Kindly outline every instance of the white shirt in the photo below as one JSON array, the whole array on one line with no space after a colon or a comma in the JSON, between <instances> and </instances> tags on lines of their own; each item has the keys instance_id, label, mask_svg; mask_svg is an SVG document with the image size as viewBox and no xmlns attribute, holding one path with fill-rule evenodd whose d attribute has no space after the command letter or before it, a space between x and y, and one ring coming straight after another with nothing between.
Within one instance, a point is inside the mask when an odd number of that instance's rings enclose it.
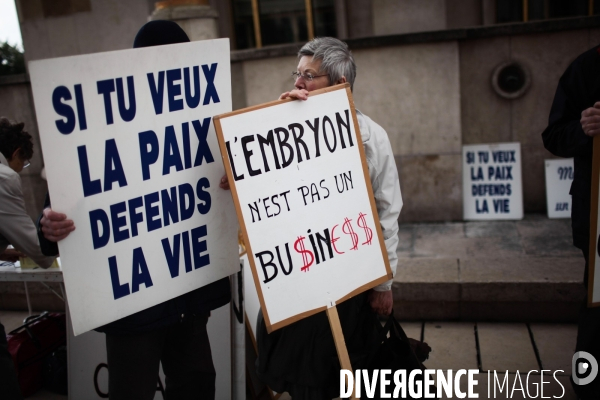
<instances>
[{"instance_id":1,"label":"white shirt","mask_svg":"<svg viewBox=\"0 0 600 400\"><path fill-rule=\"evenodd\" d=\"M20 177L15 171L11 169L5 157L0 152L0 253L4 251L10 243L18 250L25 254L36 262L40 266L47 269L53 262L55 257L47 257L42 254L36 228L32 220L26 212Z\"/></svg>"},{"instance_id":2,"label":"white shirt","mask_svg":"<svg viewBox=\"0 0 600 400\"><path fill-rule=\"evenodd\" d=\"M396 251L399 242L398 233L398 218L403 204L402 199L397 168L389 139L384 129L367 116L356 110L360 130L364 147L372 187L390 265L394 277L396 273L398 259ZM374 287L375 291L386 291L391 289L393 279Z\"/></svg>"}]
</instances>

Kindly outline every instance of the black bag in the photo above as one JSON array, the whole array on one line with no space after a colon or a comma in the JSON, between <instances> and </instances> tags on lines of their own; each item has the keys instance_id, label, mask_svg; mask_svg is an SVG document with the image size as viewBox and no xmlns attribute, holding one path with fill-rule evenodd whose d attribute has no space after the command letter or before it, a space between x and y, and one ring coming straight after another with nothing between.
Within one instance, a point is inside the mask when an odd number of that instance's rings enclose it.
<instances>
[{"instance_id":1,"label":"black bag","mask_svg":"<svg viewBox=\"0 0 600 400\"><path fill-rule=\"evenodd\" d=\"M68 379L67 356L67 350L66 346L61 346L45 359L43 369L44 387L53 392L63 395L68 395Z\"/></svg>"},{"instance_id":2,"label":"black bag","mask_svg":"<svg viewBox=\"0 0 600 400\"><path fill-rule=\"evenodd\" d=\"M407 383L411 371L416 370L424 371L425 367L415 353L411 341L407 336L395 318L392 313L383 327L377 320L375 324L379 336L379 344L375 351L370 354L365 364L369 375L369 382L373 381L373 371L386 369L391 371L391 375L386 376L391 382L386 388L387 394L393 394L395 386L393 379L394 372L398 370L405 370ZM373 399L380 399L380 380L378 376L375 388ZM367 393L365 387L364 370L361 382L361 394L362 398L367 398ZM420 381L423 386L423 373L417 375L415 381ZM430 393L436 393L436 389L433 385L429 390ZM407 398L411 399L410 393L407 388ZM424 386L421 394L424 394ZM428 348L427 344L423 344Z\"/></svg>"}]
</instances>

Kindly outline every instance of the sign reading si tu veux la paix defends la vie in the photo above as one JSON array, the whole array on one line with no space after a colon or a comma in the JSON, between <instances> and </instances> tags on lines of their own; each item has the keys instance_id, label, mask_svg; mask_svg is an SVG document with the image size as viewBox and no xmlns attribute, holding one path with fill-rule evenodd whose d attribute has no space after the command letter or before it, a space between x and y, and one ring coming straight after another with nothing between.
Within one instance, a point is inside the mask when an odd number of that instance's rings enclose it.
<instances>
[{"instance_id":1,"label":"sign reading si tu veux la paix defends la vie","mask_svg":"<svg viewBox=\"0 0 600 400\"><path fill-rule=\"evenodd\" d=\"M307 101L277 101L216 117L215 123L239 218L245 238L254 278L268 331L272 331L331 306L353 294L359 293L392 277L384 245L355 114L348 86L337 86L312 93Z\"/></svg>"},{"instance_id":2,"label":"sign reading si tu veux la paix defends la vie","mask_svg":"<svg viewBox=\"0 0 600 400\"><path fill-rule=\"evenodd\" d=\"M64 213L75 222L76 230L59 243L64 278L75 335L79 334L160 303L230 275L239 269L237 257L237 225L231 194L217 187L224 172L212 119L214 115L231 111L229 40L213 40L30 62L30 75L53 209Z\"/></svg>"},{"instance_id":3,"label":"sign reading si tu veux la paix defends la vie","mask_svg":"<svg viewBox=\"0 0 600 400\"><path fill-rule=\"evenodd\" d=\"M522 192L520 143L500 143L496 144L468 145L463 147L463 215L465 220L523 219L523 197Z\"/></svg>"}]
</instances>

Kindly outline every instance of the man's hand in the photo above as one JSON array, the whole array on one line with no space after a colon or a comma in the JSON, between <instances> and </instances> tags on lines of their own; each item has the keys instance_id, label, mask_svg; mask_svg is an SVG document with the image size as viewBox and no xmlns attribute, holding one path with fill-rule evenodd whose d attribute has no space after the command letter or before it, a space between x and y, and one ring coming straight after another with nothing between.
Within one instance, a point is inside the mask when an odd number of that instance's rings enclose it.
<instances>
[{"instance_id":1,"label":"man's hand","mask_svg":"<svg viewBox=\"0 0 600 400\"><path fill-rule=\"evenodd\" d=\"M230 190L230 188L227 175L224 175L221 179L219 185L220 188L224 190Z\"/></svg>"},{"instance_id":2,"label":"man's hand","mask_svg":"<svg viewBox=\"0 0 600 400\"><path fill-rule=\"evenodd\" d=\"M298 100L307 100L309 95L308 91L304 89L294 89L294 90L280 94L279 100L284 100L282 99L290 98Z\"/></svg>"},{"instance_id":3,"label":"man's hand","mask_svg":"<svg viewBox=\"0 0 600 400\"><path fill-rule=\"evenodd\" d=\"M26 255L15 249L5 249L4 252L0 253L0 261L5 261L14 262L18 261L20 257L26 257Z\"/></svg>"},{"instance_id":4,"label":"man's hand","mask_svg":"<svg viewBox=\"0 0 600 400\"><path fill-rule=\"evenodd\" d=\"M75 226L73 221L67 218L65 214L55 212L50 208L43 209L43 216L40 221L41 229L45 238L53 242L57 242L67 237L71 232L75 230Z\"/></svg>"},{"instance_id":5,"label":"man's hand","mask_svg":"<svg viewBox=\"0 0 600 400\"><path fill-rule=\"evenodd\" d=\"M386 316L391 314L393 306L393 296L391 290L385 291L378 291L372 290L369 294L368 298L371 307L377 314Z\"/></svg>"},{"instance_id":6,"label":"man's hand","mask_svg":"<svg viewBox=\"0 0 600 400\"><path fill-rule=\"evenodd\" d=\"M600 102L596 102L593 107L591 107L583 111L581 115L582 115L580 122L582 127L585 134L592 137L600 134Z\"/></svg>"}]
</instances>

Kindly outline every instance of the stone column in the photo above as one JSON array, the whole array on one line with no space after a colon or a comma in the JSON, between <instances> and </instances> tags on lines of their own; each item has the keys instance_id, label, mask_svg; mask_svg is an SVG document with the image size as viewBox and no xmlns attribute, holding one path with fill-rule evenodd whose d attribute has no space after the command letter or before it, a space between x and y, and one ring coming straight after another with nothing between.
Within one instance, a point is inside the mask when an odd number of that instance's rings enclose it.
<instances>
[{"instance_id":1,"label":"stone column","mask_svg":"<svg viewBox=\"0 0 600 400\"><path fill-rule=\"evenodd\" d=\"M209 0L166 0L156 2L154 11L150 17L150 20L170 20L178 23L187 34L191 41L213 39L218 38L218 26L217 24L218 12L210 6Z\"/></svg>"}]
</instances>

